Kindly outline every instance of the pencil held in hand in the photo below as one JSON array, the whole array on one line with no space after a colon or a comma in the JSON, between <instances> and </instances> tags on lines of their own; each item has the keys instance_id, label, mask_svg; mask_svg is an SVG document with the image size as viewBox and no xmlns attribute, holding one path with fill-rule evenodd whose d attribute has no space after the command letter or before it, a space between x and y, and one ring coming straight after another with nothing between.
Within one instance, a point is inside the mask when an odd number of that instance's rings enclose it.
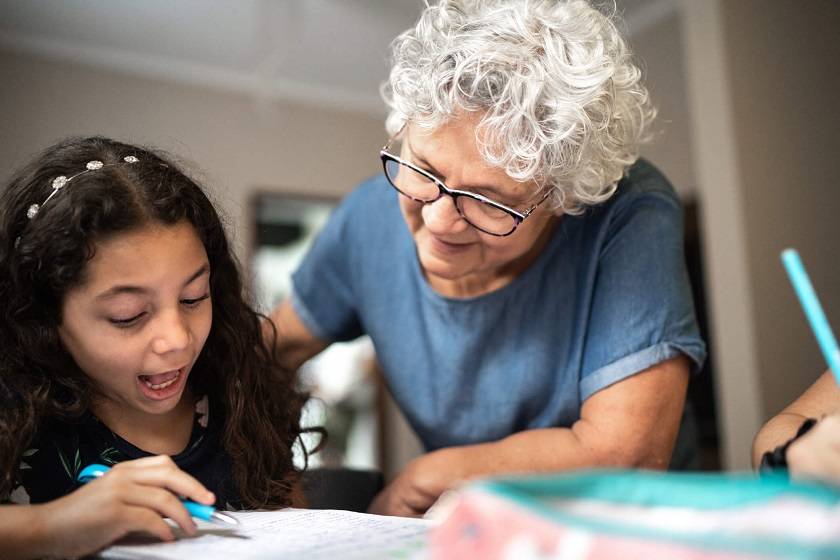
<instances>
[{"instance_id":1,"label":"pencil held in hand","mask_svg":"<svg viewBox=\"0 0 840 560\"><path fill-rule=\"evenodd\" d=\"M840 385L840 348L838 344L799 256L797 251L793 249L787 249L782 252L781 257L792 284L826 361L834 376L835 381Z\"/></svg>"}]
</instances>

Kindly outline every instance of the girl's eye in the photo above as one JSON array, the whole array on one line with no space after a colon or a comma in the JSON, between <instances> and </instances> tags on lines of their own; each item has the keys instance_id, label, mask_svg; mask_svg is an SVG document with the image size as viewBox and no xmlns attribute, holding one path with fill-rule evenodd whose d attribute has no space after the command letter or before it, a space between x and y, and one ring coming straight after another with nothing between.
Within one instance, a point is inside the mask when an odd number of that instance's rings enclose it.
<instances>
[{"instance_id":1,"label":"girl's eye","mask_svg":"<svg viewBox=\"0 0 840 560\"><path fill-rule=\"evenodd\" d=\"M143 312L139 314L130 318L124 319L109 318L108 321L119 328L128 328L135 325L147 312Z\"/></svg>"},{"instance_id":2,"label":"girl's eye","mask_svg":"<svg viewBox=\"0 0 840 560\"><path fill-rule=\"evenodd\" d=\"M145 311L132 317L123 319L115 318L109 318L108 321L115 326L119 328L129 328L134 326L139 323L142 318L146 315ZM210 296L209 292L204 295L197 298L180 300L180 303L189 308L197 307L202 301L207 300Z\"/></svg>"},{"instance_id":3,"label":"girl's eye","mask_svg":"<svg viewBox=\"0 0 840 560\"><path fill-rule=\"evenodd\" d=\"M208 293L204 295L197 298L191 299L184 299L180 302L188 307L195 307L201 302L209 298L210 294Z\"/></svg>"}]
</instances>

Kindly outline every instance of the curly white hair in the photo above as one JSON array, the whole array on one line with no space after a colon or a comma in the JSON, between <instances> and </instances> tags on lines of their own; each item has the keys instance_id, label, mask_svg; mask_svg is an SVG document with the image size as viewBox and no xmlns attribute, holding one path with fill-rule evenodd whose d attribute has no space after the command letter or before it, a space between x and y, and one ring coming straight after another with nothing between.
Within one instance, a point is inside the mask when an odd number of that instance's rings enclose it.
<instances>
[{"instance_id":1,"label":"curly white hair","mask_svg":"<svg viewBox=\"0 0 840 560\"><path fill-rule=\"evenodd\" d=\"M399 35L392 44L392 65L389 80L382 85L382 95L391 109L385 127L394 135L407 122L432 130L466 111L483 113L475 134L483 157L492 165L503 168L510 177L520 181L532 180L553 191L548 202L557 211L575 213L610 198L626 169L638 158L638 150L656 113L631 54L614 21L584 0L442 0L426 8L415 26Z\"/></svg>"}]
</instances>

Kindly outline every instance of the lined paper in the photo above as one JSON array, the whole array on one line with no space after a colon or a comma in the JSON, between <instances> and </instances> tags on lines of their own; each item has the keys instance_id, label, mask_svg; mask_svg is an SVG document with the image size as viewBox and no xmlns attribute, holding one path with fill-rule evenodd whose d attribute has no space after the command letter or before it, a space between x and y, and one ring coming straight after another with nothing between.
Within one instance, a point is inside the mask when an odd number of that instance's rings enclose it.
<instances>
[{"instance_id":1,"label":"lined paper","mask_svg":"<svg viewBox=\"0 0 840 560\"><path fill-rule=\"evenodd\" d=\"M309 560L386 559L420 560L426 558L427 530L433 525L430 520L383 516L336 510L285 509L271 512L226 512L241 521L237 530L220 529L215 525L199 522L199 535L193 538L183 537L173 543L163 543L149 539L124 541L101 552L98 557L109 559L178 560L197 558L204 560L257 559L304 559Z\"/></svg>"}]
</instances>

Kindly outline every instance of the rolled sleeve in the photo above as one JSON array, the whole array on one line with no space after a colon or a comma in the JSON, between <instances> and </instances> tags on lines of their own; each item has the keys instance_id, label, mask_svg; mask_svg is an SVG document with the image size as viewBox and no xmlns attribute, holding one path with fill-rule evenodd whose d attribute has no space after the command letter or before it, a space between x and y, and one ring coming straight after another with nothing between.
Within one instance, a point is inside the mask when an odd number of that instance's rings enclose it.
<instances>
[{"instance_id":1,"label":"rolled sleeve","mask_svg":"<svg viewBox=\"0 0 840 560\"><path fill-rule=\"evenodd\" d=\"M616 209L604 236L592 298L579 387L582 401L604 388L671 358L684 355L690 359L692 372L698 372L705 358L705 346L699 334L683 252L682 212L676 196L668 192L642 192Z\"/></svg>"},{"instance_id":2,"label":"rolled sleeve","mask_svg":"<svg viewBox=\"0 0 840 560\"><path fill-rule=\"evenodd\" d=\"M353 203L352 194L334 211L323 230L319 233L300 266L292 276L292 304L301 319L313 334L326 341L345 341L354 339L363 334L358 317L355 285L357 278L353 264L355 252L359 248L350 232L353 227L351 220L353 213L348 206Z\"/></svg>"},{"instance_id":3,"label":"rolled sleeve","mask_svg":"<svg viewBox=\"0 0 840 560\"><path fill-rule=\"evenodd\" d=\"M669 343L661 343L624 357L593 372L586 376L580 384L581 400L584 401L597 392L627 378L667 360L683 355L690 355L692 350Z\"/></svg>"}]
</instances>

